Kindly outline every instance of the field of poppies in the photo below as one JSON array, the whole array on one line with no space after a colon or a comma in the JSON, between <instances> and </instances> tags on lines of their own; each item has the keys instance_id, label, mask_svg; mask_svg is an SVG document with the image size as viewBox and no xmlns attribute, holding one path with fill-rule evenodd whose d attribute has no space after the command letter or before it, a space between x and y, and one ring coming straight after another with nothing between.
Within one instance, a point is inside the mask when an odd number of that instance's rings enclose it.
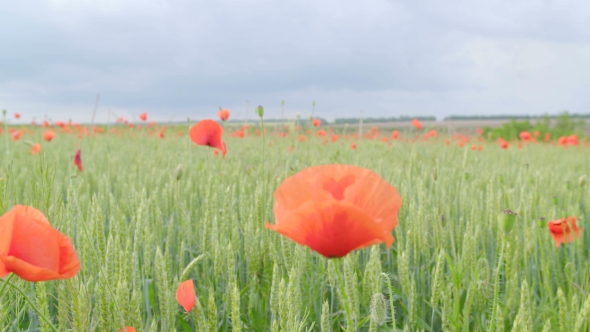
<instances>
[{"instance_id":1,"label":"field of poppies","mask_svg":"<svg viewBox=\"0 0 590 332\"><path fill-rule=\"evenodd\" d=\"M350 128L332 129L319 121L234 126L211 120L194 121L181 125L152 124L144 113L132 124L121 118L116 124L94 126L63 122L47 122L24 126L11 124L7 114L0 131L0 331L418 331L589 331L590 325L590 235L588 231L590 152L587 139L576 133L554 139L543 132L521 132L518 138L489 139L483 130L453 134L434 128L422 128L418 120L410 131L367 128L361 136Z\"/></svg>"}]
</instances>

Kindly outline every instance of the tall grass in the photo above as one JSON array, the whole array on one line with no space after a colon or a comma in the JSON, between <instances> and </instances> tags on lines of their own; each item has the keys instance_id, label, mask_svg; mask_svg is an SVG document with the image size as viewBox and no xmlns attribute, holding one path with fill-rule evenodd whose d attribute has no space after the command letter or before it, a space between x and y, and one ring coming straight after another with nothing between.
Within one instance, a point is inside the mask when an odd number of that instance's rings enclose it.
<instances>
[{"instance_id":1,"label":"tall grass","mask_svg":"<svg viewBox=\"0 0 590 332\"><path fill-rule=\"evenodd\" d=\"M82 262L81 272L73 279L31 284L15 278L10 282L23 291L8 287L0 301L0 326L2 331L50 331L40 313L61 331L115 331L130 325L141 331L490 331L587 331L590 327L590 234L586 231L574 242L556 249L545 222L570 215L578 217L580 227L587 227L588 185L581 187L577 180L590 169L590 154L587 149L532 145L519 149L503 150L488 144L481 153L442 143L388 144L366 140L359 141L356 152L345 139L324 146L315 137L299 143L293 138L267 138L264 152L261 138L227 139L228 158L214 157L209 148L187 145L188 137L160 139L141 135L96 135L80 141L84 171L79 173L72 164L76 139L58 135L51 143L44 143L42 154L33 157L23 142L9 142L10 158L3 159L0 175L0 214L17 204L29 204L44 212L54 227L71 237ZM389 251L382 245L353 252L339 262L326 259L264 228L265 221L273 222L272 193L283 179L306 167L326 163L345 163L371 168L399 190L404 202L394 234L396 241ZM194 310L186 315L174 299L176 286L188 277L194 280L198 300ZM496 222L499 212L509 208L519 213L514 229L506 237ZM41 132L24 138L41 141ZM2 145L0 155L7 156Z\"/></svg>"}]
</instances>

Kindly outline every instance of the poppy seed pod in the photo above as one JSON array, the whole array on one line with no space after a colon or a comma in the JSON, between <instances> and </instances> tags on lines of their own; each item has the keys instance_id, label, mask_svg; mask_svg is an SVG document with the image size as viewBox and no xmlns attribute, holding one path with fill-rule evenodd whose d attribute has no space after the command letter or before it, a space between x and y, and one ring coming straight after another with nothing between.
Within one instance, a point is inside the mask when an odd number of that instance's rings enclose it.
<instances>
[{"instance_id":1,"label":"poppy seed pod","mask_svg":"<svg viewBox=\"0 0 590 332\"><path fill-rule=\"evenodd\" d=\"M262 106L258 106L256 110L257 113L260 118L262 118L264 114L264 108Z\"/></svg>"},{"instance_id":2,"label":"poppy seed pod","mask_svg":"<svg viewBox=\"0 0 590 332\"><path fill-rule=\"evenodd\" d=\"M179 164L176 169L175 172L175 176L177 181L180 180L183 174L183 168L182 164Z\"/></svg>"},{"instance_id":3,"label":"poppy seed pod","mask_svg":"<svg viewBox=\"0 0 590 332\"><path fill-rule=\"evenodd\" d=\"M580 187L584 187L587 181L587 177L586 175L582 175L579 179L579 185Z\"/></svg>"},{"instance_id":4,"label":"poppy seed pod","mask_svg":"<svg viewBox=\"0 0 590 332\"><path fill-rule=\"evenodd\" d=\"M499 227L503 230L505 234L508 234L512 229L514 225L516 219L517 213L514 212L509 209L507 210L502 210L498 218Z\"/></svg>"}]
</instances>

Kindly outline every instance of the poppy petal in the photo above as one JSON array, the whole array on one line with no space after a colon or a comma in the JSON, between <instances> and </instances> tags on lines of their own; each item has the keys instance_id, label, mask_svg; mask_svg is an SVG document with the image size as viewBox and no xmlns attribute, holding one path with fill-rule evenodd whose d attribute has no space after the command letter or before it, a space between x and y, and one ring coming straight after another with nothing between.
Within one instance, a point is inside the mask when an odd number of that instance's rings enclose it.
<instances>
[{"instance_id":1,"label":"poppy petal","mask_svg":"<svg viewBox=\"0 0 590 332\"><path fill-rule=\"evenodd\" d=\"M189 133L189 137L195 144L200 145L208 146L222 150L225 154L226 150L225 145L222 140L223 131L223 127L216 122L212 120L202 120L190 128Z\"/></svg>"},{"instance_id":2,"label":"poppy petal","mask_svg":"<svg viewBox=\"0 0 590 332\"><path fill-rule=\"evenodd\" d=\"M21 278L32 282L69 278L73 277L80 270L80 263L71 241L68 237L51 227L45 216L38 210L31 207L18 205L12 209L0 218L0 276L4 276L10 272L17 274Z\"/></svg>"},{"instance_id":3,"label":"poppy petal","mask_svg":"<svg viewBox=\"0 0 590 332\"><path fill-rule=\"evenodd\" d=\"M393 236L385 231L372 220L370 216L352 204L341 202L320 203L311 201L305 204L298 210L288 215L279 223L272 225L267 223L266 227L279 233L302 245L304 245L326 257L343 257L351 251L382 242L389 246L394 242Z\"/></svg>"},{"instance_id":4,"label":"poppy petal","mask_svg":"<svg viewBox=\"0 0 590 332\"><path fill-rule=\"evenodd\" d=\"M184 281L178 286L176 293L176 298L178 303L184 308L187 313L190 312L194 305L196 296L195 297L194 285L192 279Z\"/></svg>"}]
</instances>

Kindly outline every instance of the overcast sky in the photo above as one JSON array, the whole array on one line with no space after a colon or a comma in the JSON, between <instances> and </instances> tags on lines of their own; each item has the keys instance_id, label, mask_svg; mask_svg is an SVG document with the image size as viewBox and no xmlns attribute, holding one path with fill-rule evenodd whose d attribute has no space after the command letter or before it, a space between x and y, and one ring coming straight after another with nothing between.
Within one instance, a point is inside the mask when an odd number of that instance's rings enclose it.
<instances>
[{"instance_id":1,"label":"overcast sky","mask_svg":"<svg viewBox=\"0 0 590 332\"><path fill-rule=\"evenodd\" d=\"M233 118L246 117L246 100L249 100L249 117L254 118L253 108L259 104L265 106L268 117L281 117L281 100L285 100L285 116L310 116L312 100L316 102L316 114L327 119L358 115L362 108L367 116L434 115L440 118L453 114L533 114L556 113L562 110L579 113L590 113L590 1L584 0L416 0L402 1L378 0L83 0L1 1L0 9L0 109L23 113L22 122L45 118L90 121L97 92L101 95L97 116L97 121L106 121L109 109L115 114L131 118L146 110L153 120L215 117L219 106L230 108Z\"/></svg>"}]
</instances>

